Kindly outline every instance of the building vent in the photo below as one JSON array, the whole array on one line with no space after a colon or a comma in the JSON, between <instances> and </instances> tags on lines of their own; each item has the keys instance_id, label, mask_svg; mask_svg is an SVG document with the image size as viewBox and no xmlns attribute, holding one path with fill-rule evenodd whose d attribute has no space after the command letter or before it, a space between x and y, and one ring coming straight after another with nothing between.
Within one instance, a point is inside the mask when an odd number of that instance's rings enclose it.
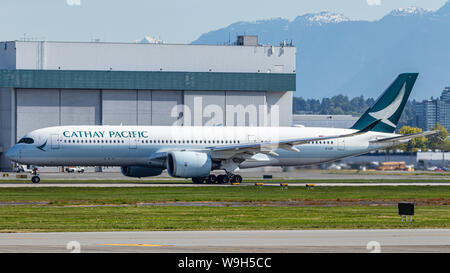
<instances>
[{"instance_id":1,"label":"building vent","mask_svg":"<svg viewBox=\"0 0 450 273\"><path fill-rule=\"evenodd\" d=\"M237 37L237 41L236 44L240 46L258 46L258 36L256 35L240 35Z\"/></svg>"}]
</instances>

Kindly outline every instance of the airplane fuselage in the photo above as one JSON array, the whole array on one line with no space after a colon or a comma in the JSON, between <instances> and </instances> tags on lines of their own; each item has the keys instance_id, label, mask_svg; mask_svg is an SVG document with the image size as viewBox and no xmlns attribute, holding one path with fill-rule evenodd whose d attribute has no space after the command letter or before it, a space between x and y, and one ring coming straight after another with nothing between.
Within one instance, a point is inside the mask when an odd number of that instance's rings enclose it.
<instances>
[{"instance_id":1,"label":"airplane fuselage","mask_svg":"<svg viewBox=\"0 0 450 273\"><path fill-rule=\"evenodd\" d=\"M273 143L293 139L349 134L357 131L350 129L300 127L205 127L171 126L63 126L39 129L29 133L22 139L31 139L26 143L18 143L9 151L7 156L13 161L23 164L41 166L150 166L149 158L155 154L170 151L180 151L185 150L211 153L210 148L233 145L243 145L251 143ZM366 153L373 150L387 147L387 144L374 144L369 141L399 135L395 134L375 132L368 133L351 137L309 142L295 147L300 151L293 151L275 147L271 153L264 152L258 153L245 157L239 164L239 168L246 168L266 166L294 166L307 165L333 161L342 158Z\"/></svg>"}]
</instances>

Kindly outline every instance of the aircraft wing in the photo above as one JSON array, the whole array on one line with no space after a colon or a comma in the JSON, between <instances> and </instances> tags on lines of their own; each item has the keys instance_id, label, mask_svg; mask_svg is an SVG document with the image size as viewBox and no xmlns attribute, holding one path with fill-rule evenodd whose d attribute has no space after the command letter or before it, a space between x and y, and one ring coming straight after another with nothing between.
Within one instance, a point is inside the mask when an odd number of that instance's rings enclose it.
<instances>
[{"instance_id":1,"label":"aircraft wing","mask_svg":"<svg viewBox=\"0 0 450 273\"><path fill-rule=\"evenodd\" d=\"M291 151L300 152L295 146L305 144L309 142L350 137L363 134L368 132L376 126L381 120L380 118L367 126L367 127L349 134L337 135L333 135L320 137L302 138L286 140L275 142L251 143L246 144L230 145L221 146L207 147L212 153L213 157L222 157L226 155L225 157L230 157L237 154L248 154L252 155L256 153L263 153L278 156L273 150L279 148Z\"/></svg>"},{"instance_id":2,"label":"aircraft wing","mask_svg":"<svg viewBox=\"0 0 450 273\"><path fill-rule=\"evenodd\" d=\"M433 130L435 131L429 131L413 134L404 135L402 136L392 137L380 139L369 141L372 143L389 143L396 142L401 143L406 142L414 138L421 137L423 137L436 134L440 132L437 130Z\"/></svg>"}]
</instances>

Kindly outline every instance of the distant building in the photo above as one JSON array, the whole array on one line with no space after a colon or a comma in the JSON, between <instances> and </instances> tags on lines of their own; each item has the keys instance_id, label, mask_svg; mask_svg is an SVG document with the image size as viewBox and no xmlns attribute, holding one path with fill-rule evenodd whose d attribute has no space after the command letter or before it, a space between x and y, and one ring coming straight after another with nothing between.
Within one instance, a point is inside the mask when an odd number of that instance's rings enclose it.
<instances>
[{"instance_id":1,"label":"distant building","mask_svg":"<svg viewBox=\"0 0 450 273\"><path fill-rule=\"evenodd\" d=\"M350 115L293 115L293 125L302 125L306 127L320 127L341 128L350 128L360 117L354 117Z\"/></svg>"},{"instance_id":2,"label":"distant building","mask_svg":"<svg viewBox=\"0 0 450 273\"><path fill-rule=\"evenodd\" d=\"M435 123L439 123L443 126L448 130L450 130L450 87L446 87L443 91L440 98L436 99L425 100L417 104L416 111L416 119L418 126L424 130L429 130L437 124Z\"/></svg>"},{"instance_id":3,"label":"distant building","mask_svg":"<svg viewBox=\"0 0 450 273\"><path fill-rule=\"evenodd\" d=\"M256 36L242 36L240 45L226 45L220 46L180 44L169 44L147 40L147 44L138 43L68 42L35 41L31 42L19 41L0 42L0 170L11 170L11 163L3 154L28 132L45 127L71 125L117 125L142 126L146 125L247 126L292 126L292 99L296 81L296 48L292 46L278 46L258 45ZM52 138L48 140L51 147L60 147L51 143L59 138Z\"/></svg>"},{"instance_id":4,"label":"distant building","mask_svg":"<svg viewBox=\"0 0 450 273\"><path fill-rule=\"evenodd\" d=\"M438 107L437 100L425 100L420 103L417 104L416 113L416 117L418 126L424 130L424 131L429 130L437 123L437 109Z\"/></svg>"}]
</instances>

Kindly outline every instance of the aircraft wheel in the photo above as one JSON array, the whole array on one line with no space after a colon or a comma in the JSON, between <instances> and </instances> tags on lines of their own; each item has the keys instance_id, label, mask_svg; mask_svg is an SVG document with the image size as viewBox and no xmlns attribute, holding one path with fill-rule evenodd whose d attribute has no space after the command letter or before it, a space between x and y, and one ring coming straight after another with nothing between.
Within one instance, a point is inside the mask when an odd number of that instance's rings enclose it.
<instances>
[{"instance_id":1,"label":"aircraft wheel","mask_svg":"<svg viewBox=\"0 0 450 273\"><path fill-rule=\"evenodd\" d=\"M193 178L192 179L193 183L196 184L202 184L204 180L202 177L195 177Z\"/></svg>"},{"instance_id":2,"label":"aircraft wheel","mask_svg":"<svg viewBox=\"0 0 450 273\"><path fill-rule=\"evenodd\" d=\"M242 183L242 179L243 180L241 176L239 175L234 175L233 179L235 183Z\"/></svg>"},{"instance_id":3,"label":"aircraft wheel","mask_svg":"<svg viewBox=\"0 0 450 273\"><path fill-rule=\"evenodd\" d=\"M39 184L40 180L39 176L33 176L31 180L33 184L34 183L37 184L38 182Z\"/></svg>"},{"instance_id":4,"label":"aircraft wheel","mask_svg":"<svg viewBox=\"0 0 450 273\"><path fill-rule=\"evenodd\" d=\"M217 177L218 183L223 184L225 184L229 182L229 177L226 175L220 175Z\"/></svg>"},{"instance_id":5,"label":"aircraft wheel","mask_svg":"<svg viewBox=\"0 0 450 273\"><path fill-rule=\"evenodd\" d=\"M214 175L212 174L210 175L206 178L206 182L209 184L213 184L217 183L217 177Z\"/></svg>"}]
</instances>

